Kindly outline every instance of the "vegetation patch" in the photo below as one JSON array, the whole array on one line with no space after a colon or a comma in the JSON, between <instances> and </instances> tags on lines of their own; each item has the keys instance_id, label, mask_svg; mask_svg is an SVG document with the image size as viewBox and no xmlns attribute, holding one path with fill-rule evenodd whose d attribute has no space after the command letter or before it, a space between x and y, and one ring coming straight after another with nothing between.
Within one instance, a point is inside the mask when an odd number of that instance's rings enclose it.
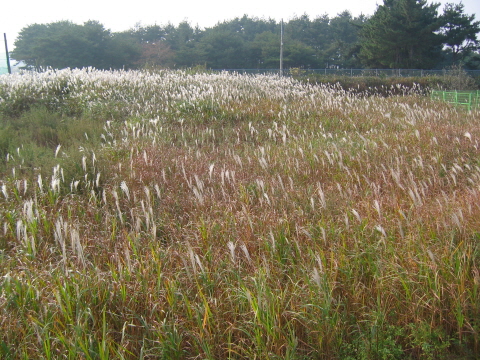
<instances>
[{"instance_id":1,"label":"vegetation patch","mask_svg":"<svg viewBox=\"0 0 480 360\"><path fill-rule=\"evenodd\" d=\"M1 170L0 191L0 357L11 359L139 359L252 359L475 359L479 351L480 285L480 175L478 111L466 111L411 91L394 96L360 96L336 87L298 81L288 77L193 73L178 71L98 71L90 69L53 71L0 77ZM9 113L8 109L21 98L32 98L33 105Z\"/></svg>"}]
</instances>

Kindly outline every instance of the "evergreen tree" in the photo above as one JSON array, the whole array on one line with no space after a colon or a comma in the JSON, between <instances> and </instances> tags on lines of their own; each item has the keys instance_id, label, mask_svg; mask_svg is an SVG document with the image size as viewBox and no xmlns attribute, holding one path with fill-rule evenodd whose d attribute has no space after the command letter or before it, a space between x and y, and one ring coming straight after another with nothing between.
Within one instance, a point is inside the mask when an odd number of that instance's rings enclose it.
<instances>
[{"instance_id":1,"label":"evergreen tree","mask_svg":"<svg viewBox=\"0 0 480 360\"><path fill-rule=\"evenodd\" d=\"M200 47L205 53L205 63L207 67L215 69L233 69L244 68L248 60L248 59L244 46L244 41L239 33L228 30L220 27L217 27L207 32L202 38L199 43Z\"/></svg>"},{"instance_id":2,"label":"evergreen tree","mask_svg":"<svg viewBox=\"0 0 480 360\"><path fill-rule=\"evenodd\" d=\"M329 61L328 50L332 42L332 36L329 16L325 14L314 19L311 23L311 43L307 45L309 45L313 48L315 52L314 56L317 67L326 67Z\"/></svg>"},{"instance_id":3,"label":"evergreen tree","mask_svg":"<svg viewBox=\"0 0 480 360\"><path fill-rule=\"evenodd\" d=\"M448 52L452 57L451 63L455 63L466 59L473 51L477 50L480 43L477 39L477 35L480 31L480 21L474 21L476 15L468 15L464 13L464 6L462 3L458 4L453 4L449 3L445 5L443 16L442 14L443 25L441 29L441 33L444 37L443 41Z\"/></svg>"},{"instance_id":4,"label":"evergreen tree","mask_svg":"<svg viewBox=\"0 0 480 360\"><path fill-rule=\"evenodd\" d=\"M47 24L33 24L22 29L15 43L15 49L12 53L12 58L25 63L27 67L37 69L49 67L60 69L68 67L72 68L93 67L101 69L118 68L133 66L140 53L133 40L124 36L114 36L97 21L87 21L81 26L68 21L61 21Z\"/></svg>"},{"instance_id":5,"label":"evergreen tree","mask_svg":"<svg viewBox=\"0 0 480 360\"><path fill-rule=\"evenodd\" d=\"M437 14L438 4L427 5L427 0L384 0L384 4L379 6L374 14L363 26L360 32L361 42L360 57L365 66L373 68L432 68L437 62L441 53L442 36L437 33L441 26L441 20Z\"/></svg>"},{"instance_id":6,"label":"evergreen tree","mask_svg":"<svg viewBox=\"0 0 480 360\"><path fill-rule=\"evenodd\" d=\"M250 45L251 51L251 55L254 62L253 68L257 68L270 69L279 68L280 35L280 32L275 33L271 31L264 31L264 32L257 34L254 39Z\"/></svg>"},{"instance_id":7,"label":"evergreen tree","mask_svg":"<svg viewBox=\"0 0 480 360\"><path fill-rule=\"evenodd\" d=\"M358 42L358 34L361 27L367 18L362 15L354 19L349 11L345 11L331 19L329 28L330 36L329 46L325 50L327 64L325 67L329 65L335 65L342 68L360 67L360 62L358 58L359 47Z\"/></svg>"},{"instance_id":8,"label":"evergreen tree","mask_svg":"<svg viewBox=\"0 0 480 360\"><path fill-rule=\"evenodd\" d=\"M199 48L198 43L204 34L204 33L198 26L194 28L188 22L183 21L176 27L170 23L164 28L165 34L165 40L168 45L175 54L175 67L189 67L201 64L204 62L202 49Z\"/></svg>"}]
</instances>

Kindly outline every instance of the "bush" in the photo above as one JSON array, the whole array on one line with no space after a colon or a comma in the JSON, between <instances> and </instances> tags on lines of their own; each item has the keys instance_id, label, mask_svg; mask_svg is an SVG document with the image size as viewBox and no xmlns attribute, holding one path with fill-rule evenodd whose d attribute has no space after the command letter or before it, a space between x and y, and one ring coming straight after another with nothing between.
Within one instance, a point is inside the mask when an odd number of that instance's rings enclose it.
<instances>
[{"instance_id":1,"label":"bush","mask_svg":"<svg viewBox=\"0 0 480 360\"><path fill-rule=\"evenodd\" d=\"M476 90L480 88L479 85L478 78L476 79L470 76L466 73L462 67L458 66L453 66L448 70L450 70L444 77L444 85L443 90Z\"/></svg>"},{"instance_id":2,"label":"bush","mask_svg":"<svg viewBox=\"0 0 480 360\"><path fill-rule=\"evenodd\" d=\"M78 152L78 148L87 144L94 146L100 142L99 136L103 123L91 118L82 117L78 118L67 116L51 110L44 106L35 106L17 116L0 116L0 154L1 164L5 167L7 154L15 155L19 147L25 159L21 167L25 170L36 168L47 168L49 171L57 160L54 158L55 150L60 144L63 152Z\"/></svg>"},{"instance_id":3,"label":"bush","mask_svg":"<svg viewBox=\"0 0 480 360\"><path fill-rule=\"evenodd\" d=\"M382 96L403 95L411 93L424 94L428 93L431 89L454 90L473 90L480 89L480 77L475 78L470 76L461 69L457 69L454 73L450 73L444 76L404 77L348 76L344 76L313 74L301 74L297 76L293 74L295 78L305 82L316 84L324 84L338 87L344 90L355 94L364 95L378 95Z\"/></svg>"}]
</instances>

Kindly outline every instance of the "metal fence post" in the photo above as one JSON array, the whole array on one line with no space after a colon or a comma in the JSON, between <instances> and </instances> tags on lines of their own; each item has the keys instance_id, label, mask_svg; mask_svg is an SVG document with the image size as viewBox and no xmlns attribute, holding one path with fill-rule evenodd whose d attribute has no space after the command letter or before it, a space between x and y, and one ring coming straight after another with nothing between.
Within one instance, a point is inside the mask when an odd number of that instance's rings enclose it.
<instances>
[{"instance_id":1,"label":"metal fence post","mask_svg":"<svg viewBox=\"0 0 480 360\"><path fill-rule=\"evenodd\" d=\"M11 74L11 68L10 64L9 53L7 43L6 33L4 33L4 42L5 46L6 58L8 73Z\"/></svg>"}]
</instances>

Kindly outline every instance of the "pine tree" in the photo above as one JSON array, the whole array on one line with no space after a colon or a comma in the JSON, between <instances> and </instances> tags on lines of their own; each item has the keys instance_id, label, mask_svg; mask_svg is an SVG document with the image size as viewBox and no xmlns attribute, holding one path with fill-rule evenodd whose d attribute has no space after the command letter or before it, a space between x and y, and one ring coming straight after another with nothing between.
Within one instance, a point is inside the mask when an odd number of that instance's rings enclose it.
<instances>
[{"instance_id":1,"label":"pine tree","mask_svg":"<svg viewBox=\"0 0 480 360\"><path fill-rule=\"evenodd\" d=\"M457 4L446 3L442 19L444 23L441 30L441 33L444 37L444 43L447 50L451 55L453 64L468 57L473 51L477 50L480 43L477 39L477 35L480 31L480 21L475 21L475 15L468 15L464 13L464 7L463 3Z\"/></svg>"},{"instance_id":2,"label":"pine tree","mask_svg":"<svg viewBox=\"0 0 480 360\"><path fill-rule=\"evenodd\" d=\"M365 66L373 68L430 68L435 65L441 53L442 36L437 33L443 23L436 12L440 4L427 5L427 0L384 0L384 4L379 6L374 14L362 27L360 33L361 43L360 57Z\"/></svg>"}]
</instances>

